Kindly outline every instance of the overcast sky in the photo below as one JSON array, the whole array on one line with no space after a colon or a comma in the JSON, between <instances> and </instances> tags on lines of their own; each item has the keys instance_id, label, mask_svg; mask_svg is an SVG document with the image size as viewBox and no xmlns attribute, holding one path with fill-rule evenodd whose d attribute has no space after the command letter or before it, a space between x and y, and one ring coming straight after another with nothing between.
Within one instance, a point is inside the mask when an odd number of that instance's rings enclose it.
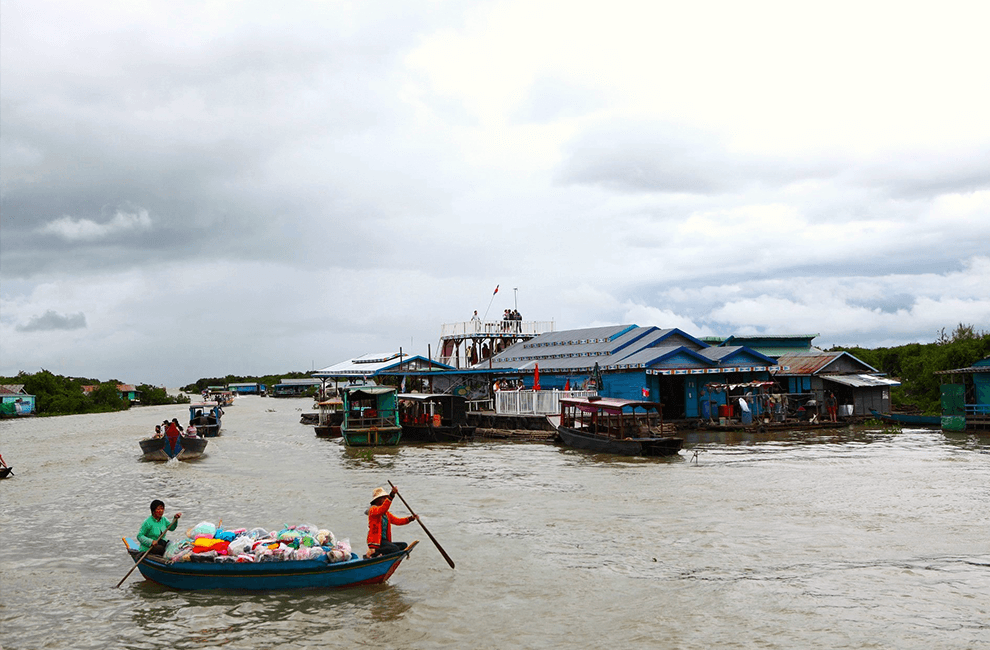
<instances>
[{"instance_id":1,"label":"overcast sky","mask_svg":"<svg viewBox=\"0 0 990 650\"><path fill-rule=\"evenodd\" d=\"M436 352L442 324L468 320L474 309L494 320L516 305L525 320L553 321L558 330L613 324L678 327L693 335L818 333L818 346L925 343L962 322L990 330L990 10L984 2L492 2L134 2L93 3L1 0L0 5L0 94L2 230L0 246L0 374L47 369L59 374L175 386L206 376L311 370L374 351Z\"/></svg>"}]
</instances>

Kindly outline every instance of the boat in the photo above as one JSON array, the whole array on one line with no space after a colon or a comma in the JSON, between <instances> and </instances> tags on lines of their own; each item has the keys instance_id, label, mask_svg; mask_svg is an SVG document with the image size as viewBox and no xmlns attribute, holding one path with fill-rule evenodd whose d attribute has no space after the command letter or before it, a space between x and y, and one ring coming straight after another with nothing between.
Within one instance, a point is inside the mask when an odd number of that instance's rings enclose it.
<instances>
[{"instance_id":1,"label":"boat","mask_svg":"<svg viewBox=\"0 0 990 650\"><path fill-rule=\"evenodd\" d=\"M319 409L317 422L314 427L316 437L337 438L341 437L341 427L343 420L343 401L339 398L333 398L319 402L317 405Z\"/></svg>"},{"instance_id":2,"label":"boat","mask_svg":"<svg viewBox=\"0 0 990 650\"><path fill-rule=\"evenodd\" d=\"M203 437L215 437L220 435L223 410L219 404L202 402L189 405L189 424L195 426L198 434Z\"/></svg>"},{"instance_id":3,"label":"boat","mask_svg":"<svg viewBox=\"0 0 990 650\"><path fill-rule=\"evenodd\" d=\"M347 446L390 446L399 444L402 431L398 421L397 391L394 387L373 385L343 387L341 391L343 404L343 420L341 424L341 434Z\"/></svg>"},{"instance_id":4,"label":"boat","mask_svg":"<svg viewBox=\"0 0 990 650\"><path fill-rule=\"evenodd\" d=\"M208 442L205 438L183 434L172 436L166 435L154 437L139 441L144 460L168 460L175 457L181 460L186 460L200 457L204 452Z\"/></svg>"},{"instance_id":5,"label":"boat","mask_svg":"<svg viewBox=\"0 0 990 650\"><path fill-rule=\"evenodd\" d=\"M683 446L683 438L663 435L663 421L660 403L591 396L584 398L560 398L561 411L559 415L548 416L548 421L555 426L559 440L568 447L603 453L632 456L665 456L676 455Z\"/></svg>"},{"instance_id":6,"label":"boat","mask_svg":"<svg viewBox=\"0 0 990 650\"><path fill-rule=\"evenodd\" d=\"M462 396L449 394L431 394L406 393L398 395L400 414L400 423L403 441L432 442L456 442L466 440L474 437L475 427L467 423L466 399Z\"/></svg>"},{"instance_id":7,"label":"boat","mask_svg":"<svg viewBox=\"0 0 990 650\"><path fill-rule=\"evenodd\" d=\"M419 542L412 542L404 549L395 553L364 559L352 552L349 560L330 563L324 558L313 560L294 560L267 562L184 562L170 563L160 556L149 554L137 565L144 578L173 589L190 590L223 589L248 590L282 590L312 588L325 589L336 589L385 583ZM131 538L122 538L133 561L137 562L143 554L137 541Z\"/></svg>"},{"instance_id":8,"label":"boat","mask_svg":"<svg viewBox=\"0 0 990 650\"><path fill-rule=\"evenodd\" d=\"M12 466L4 466L0 468L0 479L7 478L11 474L12 470Z\"/></svg>"},{"instance_id":9,"label":"boat","mask_svg":"<svg viewBox=\"0 0 990 650\"><path fill-rule=\"evenodd\" d=\"M942 416L932 416L916 415L900 413L881 413L873 409L869 409L873 417L884 422L893 423L908 426L924 428L941 428L942 424Z\"/></svg>"}]
</instances>

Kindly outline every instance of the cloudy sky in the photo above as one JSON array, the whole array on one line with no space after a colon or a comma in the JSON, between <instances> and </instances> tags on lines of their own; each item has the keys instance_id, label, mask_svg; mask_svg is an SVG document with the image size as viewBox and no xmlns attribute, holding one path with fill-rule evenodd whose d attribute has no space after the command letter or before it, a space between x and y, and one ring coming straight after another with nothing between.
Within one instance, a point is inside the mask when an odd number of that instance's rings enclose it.
<instances>
[{"instance_id":1,"label":"cloudy sky","mask_svg":"<svg viewBox=\"0 0 990 650\"><path fill-rule=\"evenodd\" d=\"M441 325L517 306L525 320L553 321L558 330L626 323L681 328L694 335L818 333L817 344L887 345L931 341L960 322L990 329L990 153L989 10L983 2L574 2L507 1L339 2L62 2L0 1L0 198L0 374L39 371L175 386L204 376L310 370L374 351L436 352Z\"/></svg>"}]
</instances>

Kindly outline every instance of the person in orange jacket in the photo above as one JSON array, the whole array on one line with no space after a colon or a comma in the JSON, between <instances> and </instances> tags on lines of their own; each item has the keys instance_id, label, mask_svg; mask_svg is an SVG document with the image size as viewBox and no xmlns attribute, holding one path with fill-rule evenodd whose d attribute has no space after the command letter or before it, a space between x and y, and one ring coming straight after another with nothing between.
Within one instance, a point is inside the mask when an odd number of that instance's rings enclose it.
<instances>
[{"instance_id":1,"label":"person in orange jacket","mask_svg":"<svg viewBox=\"0 0 990 650\"><path fill-rule=\"evenodd\" d=\"M391 492L387 492L382 486L374 489L370 507L366 512L369 519L369 530L367 539L368 551L366 558L397 552L406 548L407 544L403 542L391 542L391 524L398 525L406 525L418 519L418 514L403 518L392 514L389 510L392 500L397 492L397 488L393 486Z\"/></svg>"}]
</instances>

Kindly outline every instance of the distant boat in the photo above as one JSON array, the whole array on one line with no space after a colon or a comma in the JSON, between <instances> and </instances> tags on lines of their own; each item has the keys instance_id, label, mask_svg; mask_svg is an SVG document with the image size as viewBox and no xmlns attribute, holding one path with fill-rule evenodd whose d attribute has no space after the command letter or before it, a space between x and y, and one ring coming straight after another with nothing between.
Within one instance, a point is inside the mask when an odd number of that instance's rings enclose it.
<instances>
[{"instance_id":1,"label":"distant boat","mask_svg":"<svg viewBox=\"0 0 990 650\"><path fill-rule=\"evenodd\" d=\"M548 421L555 426L560 440L565 446L601 453L635 456L663 456L676 455L683 446L683 438L662 435L662 414L660 403L593 397L586 398L560 398L561 411L559 415L547 416Z\"/></svg>"},{"instance_id":2,"label":"distant boat","mask_svg":"<svg viewBox=\"0 0 990 650\"><path fill-rule=\"evenodd\" d=\"M215 437L220 435L221 427L221 421L223 413L221 406L215 403L195 403L189 405L189 424L195 425L198 435L205 437Z\"/></svg>"},{"instance_id":3,"label":"distant boat","mask_svg":"<svg viewBox=\"0 0 990 650\"><path fill-rule=\"evenodd\" d=\"M145 460L162 460L166 461L172 458L177 458L181 461L200 457L204 452L208 442L205 438L181 434L173 437L166 435L141 440L139 443Z\"/></svg>"},{"instance_id":4,"label":"distant boat","mask_svg":"<svg viewBox=\"0 0 990 650\"><path fill-rule=\"evenodd\" d=\"M941 428L942 419L941 416L929 416L894 413L881 413L871 408L871 413L875 418L885 422L897 423L898 424L926 428Z\"/></svg>"},{"instance_id":5,"label":"distant boat","mask_svg":"<svg viewBox=\"0 0 990 650\"><path fill-rule=\"evenodd\" d=\"M366 385L364 386L349 386L341 389L344 415L341 427L341 433L347 446L393 446L399 443L402 431L398 421L397 390L393 387L388 386Z\"/></svg>"},{"instance_id":6,"label":"distant boat","mask_svg":"<svg viewBox=\"0 0 990 650\"><path fill-rule=\"evenodd\" d=\"M467 423L466 399L462 396L449 394L430 394L406 393L398 395L400 407L400 421L403 441L428 442L457 442L472 438L476 428Z\"/></svg>"}]
</instances>

